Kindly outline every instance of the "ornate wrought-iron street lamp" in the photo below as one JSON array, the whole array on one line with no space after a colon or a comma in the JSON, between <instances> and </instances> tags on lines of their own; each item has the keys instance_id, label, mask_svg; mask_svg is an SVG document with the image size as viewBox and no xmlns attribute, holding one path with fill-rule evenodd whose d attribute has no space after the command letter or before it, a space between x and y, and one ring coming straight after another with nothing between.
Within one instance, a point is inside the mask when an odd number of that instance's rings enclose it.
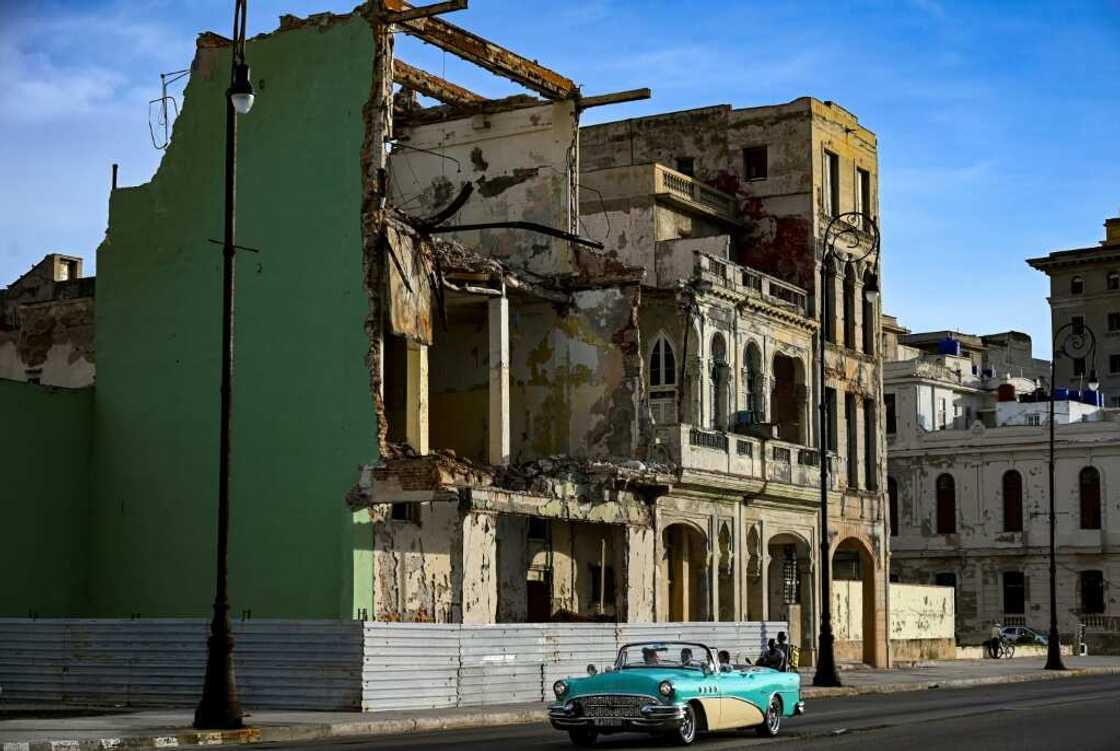
<instances>
[{"instance_id":1,"label":"ornate wrought-iron street lamp","mask_svg":"<svg viewBox=\"0 0 1120 751\"><path fill-rule=\"evenodd\" d=\"M880 236L877 225L871 217L861 212L845 212L833 217L827 226L824 236L824 251L821 261L819 307L820 324L818 334L818 432L820 490L821 610L817 667L813 680L814 686L840 686L841 682L836 668L834 652L834 637L831 624L831 570L828 510L828 470L827 449L828 417L825 397L826 331L829 306L825 304L828 294L828 268L834 258L840 257L835 246L842 240L852 253L844 253L850 260L857 263L870 258L872 271L865 276L864 293L868 301L874 304L877 300L879 292L877 269L879 260ZM869 248L861 254L857 249L865 238L869 239ZM858 220L858 226L851 220Z\"/></svg>"},{"instance_id":2,"label":"ornate wrought-iron street lamp","mask_svg":"<svg viewBox=\"0 0 1120 751\"><path fill-rule=\"evenodd\" d=\"M228 572L229 551L231 426L233 383L233 335L234 327L236 162L237 114L248 114L253 104L254 92L250 80L250 70L245 58L247 0L235 0L232 47L231 83L226 95L225 210L223 249L222 300L223 304L220 403L219 479L216 588L202 697L195 713L194 727L201 729L234 729L242 727L242 714L237 696L233 665L233 639L229 615Z\"/></svg>"},{"instance_id":3,"label":"ornate wrought-iron street lamp","mask_svg":"<svg viewBox=\"0 0 1120 751\"><path fill-rule=\"evenodd\" d=\"M1058 328L1054 334L1051 367L1049 413L1049 455L1048 468L1049 490L1049 583L1050 621L1045 670L1066 670L1061 657L1057 615L1055 540L1055 503L1054 499L1055 477L1055 395L1056 363L1059 357L1067 357L1072 361L1083 357L1087 359L1089 366L1089 389L1095 393L1099 387L1095 367L1096 345L1095 334L1081 321L1071 321Z\"/></svg>"}]
</instances>

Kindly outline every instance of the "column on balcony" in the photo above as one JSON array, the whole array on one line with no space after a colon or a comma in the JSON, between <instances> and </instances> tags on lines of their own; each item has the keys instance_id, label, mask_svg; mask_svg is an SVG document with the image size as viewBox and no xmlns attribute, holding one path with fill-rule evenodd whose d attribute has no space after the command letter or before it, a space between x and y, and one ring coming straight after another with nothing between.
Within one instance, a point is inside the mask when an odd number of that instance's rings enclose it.
<instances>
[{"instance_id":1,"label":"column on balcony","mask_svg":"<svg viewBox=\"0 0 1120 751\"><path fill-rule=\"evenodd\" d=\"M406 357L406 442L419 454L424 455L429 452L429 391L428 346L409 340L407 344Z\"/></svg>"},{"instance_id":2,"label":"column on balcony","mask_svg":"<svg viewBox=\"0 0 1120 751\"><path fill-rule=\"evenodd\" d=\"M510 426L510 354L508 297L504 296L488 300L489 348L489 395L488 462L495 465L509 464L511 451Z\"/></svg>"}]
</instances>

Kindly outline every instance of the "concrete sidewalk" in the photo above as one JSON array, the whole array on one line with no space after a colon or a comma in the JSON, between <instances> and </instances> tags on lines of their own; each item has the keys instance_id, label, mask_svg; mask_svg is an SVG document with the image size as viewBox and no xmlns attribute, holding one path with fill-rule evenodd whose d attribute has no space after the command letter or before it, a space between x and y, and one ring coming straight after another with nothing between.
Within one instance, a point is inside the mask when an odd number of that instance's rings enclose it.
<instances>
[{"instance_id":1,"label":"concrete sidewalk","mask_svg":"<svg viewBox=\"0 0 1120 751\"><path fill-rule=\"evenodd\" d=\"M296 742L348 736L384 735L542 722L547 721L544 704L495 705L486 707L382 712L329 712L257 711L246 714L246 730L219 732L201 732L190 729L193 711L185 709L159 710L104 709L63 706L37 706L0 703L0 751L107 751L111 749L153 749L269 742ZM841 674L843 688L812 688L810 670L803 671L803 695L806 700L825 697L955 688L1105 674L1120 674L1120 657L1065 657L1068 672L1044 672L1042 658L936 662L917 667L887 671L846 671Z\"/></svg>"}]
</instances>

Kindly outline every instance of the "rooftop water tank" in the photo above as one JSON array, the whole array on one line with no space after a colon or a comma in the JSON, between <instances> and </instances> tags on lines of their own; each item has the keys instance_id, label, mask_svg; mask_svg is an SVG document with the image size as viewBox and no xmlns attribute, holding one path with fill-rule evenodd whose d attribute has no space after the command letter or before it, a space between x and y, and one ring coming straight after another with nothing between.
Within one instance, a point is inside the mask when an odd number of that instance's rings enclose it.
<instances>
[{"instance_id":1,"label":"rooftop water tank","mask_svg":"<svg viewBox=\"0 0 1120 751\"><path fill-rule=\"evenodd\" d=\"M952 337L947 337L939 341L938 348L938 354L943 355L960 356L960 342Z\"/></svg>"},{"instance_id":2,"label":"rooftop water tank","mask_svg":"<svg viewBox=\"0 0 1120 751\"><path fill-rule=\"evenodd\" d=\"M1008 383L997 386L997 400L1000 402L1012 402L1016 400L1016 393L1014 385Z\"/></svg>"}]
</instances>

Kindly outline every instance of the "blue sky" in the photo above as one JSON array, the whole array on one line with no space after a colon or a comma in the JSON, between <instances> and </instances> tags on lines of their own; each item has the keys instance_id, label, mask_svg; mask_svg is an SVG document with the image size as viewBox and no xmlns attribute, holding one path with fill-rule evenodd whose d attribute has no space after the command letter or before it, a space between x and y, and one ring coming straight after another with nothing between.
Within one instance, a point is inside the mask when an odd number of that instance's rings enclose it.
<instances>
[{"instance_id":1,"label":"blue sky","mask_svg":"<svg viewBox=\"0 0 1120 751\"><path fill-rule=\"evenodd\" d=\"M1092 245L1103 237L1102 221L1120 212L1120 95L1120 1L1035 3L876 0L791 3L715 0L471 0L471 8L448 19L556 68L593 94L649 85L653 100L590 111L590 122L720 103L746 107L808 95L839 101L879 135L886 308L914 330L952 328L979 333L1015 328L1033 334L1039 354L1049 354L1045 278L1022 261L1053 249ZM10 282L46 252L64 251L91 259L105 229L111 162L120 163L120 183L144 183L154 172L161 154L149 143L148 101L159 94L159 73L189 66L197 31L211 29L228 35L233 3L228 0L72 0L68 2L0 1L0 285ZM514 93L515 87L435 49L403 37L398 46L401 57L490 96ZM250 0L250 32L272 31L280 14L351 10L356 0Z\"/></svg>"}]
</instances>

